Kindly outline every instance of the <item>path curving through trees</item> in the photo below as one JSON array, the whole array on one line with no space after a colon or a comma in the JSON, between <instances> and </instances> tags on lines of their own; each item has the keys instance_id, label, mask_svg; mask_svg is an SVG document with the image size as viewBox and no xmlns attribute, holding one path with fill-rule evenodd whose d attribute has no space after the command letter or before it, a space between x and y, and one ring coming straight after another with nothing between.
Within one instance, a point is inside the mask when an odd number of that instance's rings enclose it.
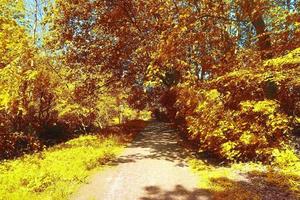
<instances>
[{"instance_id":1,"label":"path curving through trees","mask_svg":"<svg viewBox=\"0 0 300 200\"><path fill-rule=\"evenodd\" d=\"M191 153L179 145L180 140L176 131L169 124L153 121L141 132L134 142L127 147L124 153L114 164L115 166L103 173L96 174L88 184L84 185L72 199L77 200L89 200L93 199L100 200L202 200L209 199L209 193L203 190L197 189L197 176L192 173L186 162Z\"/></svg>"}]
</instances>

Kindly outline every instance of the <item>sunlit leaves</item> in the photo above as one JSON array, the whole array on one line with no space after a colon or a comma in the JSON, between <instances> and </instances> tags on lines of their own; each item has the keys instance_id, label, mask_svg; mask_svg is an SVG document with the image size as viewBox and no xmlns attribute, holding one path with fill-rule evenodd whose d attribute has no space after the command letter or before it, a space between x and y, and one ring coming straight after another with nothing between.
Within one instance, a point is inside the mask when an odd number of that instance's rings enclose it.
<instances>
[{"instance_id":1,"label":"sunlit leaves","mask_svg":"<svg viewBox=\"0 0 300 200\"><path fill-rule=\"evenodd\" d=\"M32 39L21 22L21 18L13 14L22 12L22 1L13 1L1 0L1 7L7 15L0 15L0 73L3 77L0 88L1 110L13 116L5 119L12 124L29 124L25 129L29 132L38 132L49 124L62 123L77 130L85 131L87 127L104 126L111 123L112 119L133 118L140 113L134 109L141 110L147 108L166 110L168 117L175 122L180 121L182 130L188 129L193 138L206 150L214 152L218 156L229 159L263 158L264 154L269 156L272 148L279 148L289 128L290 116L295 115L299 86L299 48L289 53L289 51L299 46L298 13L295 2L286 2L259 0L239 1L226 0L220 1L205 0L201 1L173 0L162 1L110 0L57 0L50 3L45 20L45 37L42 45L32 46ZM287 55L262 62L266 58ZM297 116L293 116L293 121L297 121ZM25 128L17 127L20 131Z\"/></svg>"},{"instance_id":2,"label":"sunlit leaves","mask_svg":"<svg viewBox=\"0 0 300 200\"><path fill-rule=\"evenodd\" d=\"M87 177L93 173L95 169L99 170L101 166L117 156L122 151L122 146L117 142L117 138L113 137L108 139L100 139L96 136L84 136L71 140L63 144L36 154L27 156L19 159L3 162L1 162L0 169L0 196L4 199L18 199L22 198L29 199L64 199L68 198L70 194L76 190L77 186L86 181Z\"/></svg>"},{"instance_id":3,"label":"sunlit leaves","mask_svg":"<svg viewBox=\"0 0 300 200\"><path fill-rule=\"evenodd\" d=\"M11 64L14 65L20 65L19 63L25 64L27 61L22 62L22 59L28 59L31 52L30 48L29 47L29 43L30 41L28 36L26 33L24 28L20 27L14 19L0 16L0 57L1 59L0 64L0 68L2 68L6 66Z\"/></svg>"},{"instance_id":4,"label":"sunlit leaves","mask_svg":"<svg viewBox=\"0 0 300 200\"><path fill-rule=\"evenodd\" d=\"M264 64L265 66L269 66L278 67L291 64L300 64L300 48L298 48L288 53L287 55L280 57L265 61Z\"/></svg>"},{"instance_id":5,"label":"sunlit leaves","mask_svg":"<svg viewBox=\"0 0 300 200\"><path fill-rule=\"evenodd\" d=\"M282 149L287 141L288 135L293 125L297 127L297 118L298 114L297 99L299 95L296 90L299 86L298 76L297 49L287 55L267 61L265 65L256 65L256 68L248 67L244 67L239 70L224 74L224 75L201 84L201 87L193 86L188 89L182 86L177 89L178 98L175 107L177 110L177 118L184 118L186 123L186 127L192 139L198 142L201 150L212 152L219 157L231 160L242 160L253 159L266 160L271 158L273 149ZM271 83L269 81L273 81L276 87L272 99L268 99L266 86ZM193 101L197 102L196 106L189 103Z\"/></svg>"}]
</instances>

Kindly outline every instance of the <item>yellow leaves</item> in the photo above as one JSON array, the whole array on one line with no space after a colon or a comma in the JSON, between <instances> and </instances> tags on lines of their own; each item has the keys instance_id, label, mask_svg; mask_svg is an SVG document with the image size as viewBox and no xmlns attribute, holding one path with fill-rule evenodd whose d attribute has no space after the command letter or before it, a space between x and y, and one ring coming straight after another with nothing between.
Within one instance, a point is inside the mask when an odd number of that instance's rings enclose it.
<instances>
[{"instance_id":1,"label":"yellow leaves","mask_svg":"<svg viewBox=\"0 0 300 200\"><path fill-rule=\"evenodd\" d=\"M151 52L150 54L150 58L153 60L157 59L157 58L159 55L159 53L157 52Z\"/></svg>"},{"instance_id":2,"label":"yellow leaves","mask_svg":"<svg viewBox=\"0 0 300 200\"><path fill-rule=\"evenodd\" d=\"M20 71L19 67L15 66L11 65L13 66L7 66L4 68L0 69L0 78L1 76L0 85L0 109L4 109L7 113L10 106L9 105L13 102L11 101L15 100L19 98L19 90L21 79L19 69Z\"/></svg>"},{"instance_id":3,"label":"yellow leaves","mask_svg":"<svg viewBox=\"0 0 300 200\"><path fill-rule=\"evenodd\" d=\"M279 103L273 100L255 101L242 101L240 104L240 109L232 110L225 105L233 99L222 94L216 89L212 89L210 90L200 90L197 96L189 97L187 94L181 101L186 106L188 105L189 99L196 98L198 99L198 103L192 113L186 117L187 124L190 135L198 139L202 150L206 150L212 152L221 157L230 160L245 160L255 158L261 159L260 158L265 159L266 157L270 158L271 150L275 148L280 148L285 141L284 135L289 129L289 118L284 114L279 111Z\"/></svg>"},{"instance_id":4,"label":"yellow leaves","mask_svg":"<svg viewBox=\"0 0 300 200\"><path fill-rule=\"evenodd\" d=\"M275 148L272 152L272 156L274 156L274 159L273 164L276 165L280 166L282 168L289 166L293 167L291 166L298 165L300 168L300 160L297 156L295 152L291 148L287 147L285 147L287 148L282 150L276 149Z\"/></svg>"},{"instance_id":5,"label":"yellow leaves","mask_svg":"<svg viewBox=\"0 0 300 200\"><path fill-rule=\"evenodd\" d=\"M88 176L92 174L95 170L99 170L107 161L112 159L122 151L122 146L117 142L117 138L101 139L95 136L86 136L82 136L76 139L71 140L64 144L56 146L39 153L26 156L20 159L0 163L0 197L4 199L67 199L71 193L75 191L78 185L85 181Z\"/></svg>"},{"instance_id":6,"label":"yellow leaves","mask_svg":"<svg viewBox=\"0 0 300 200\"><path fill-rule=\"evenodd\" d=\"M213 100L217 100L220 96L221 94L217 91L219 90L214 89L209 91L204 95L209 99Z\"/></svg>"},{"instance_id":7,"label":"yellow leaves","mask_svg":"<svg viewBox=\"0 0 300 200\"><path fill-rule=\"evenodd\" d=\"M69 83L65 84L67 85L69 91L74 91L76 87L75 83Z\"/></svg>"},{"instance_id":8,"label":"yellow leaves","mask_svg":"<svg viewBox=\"0 0 300 200\"><path fill-rule=\"evenodd\" d=\"M189 29L185 26L184 26L181 28L181 32L185 32Z\"/></svg>"},{"instance_id":9,"label":"yellow leaves","mask_svg":"<svg viewBox=\"0 0 300 200\"><path fill-rule=\"evenodd\" d=\"M223 144L222 145L222 151L224 152L228 152L235 148L236 147L236 143L232 142L227 142Z\"/></svg>"},{"instance_id":10,"label":"yellow leaves","mask_svg":"<svg viewBox=\"0 0 300 200\"><path fill-rule=\"evenodd\" d=\"M278 105L275 101L266 100L264 101L260 101L254 104L253 111L256 112L261 112L265 114L269 114L273 113L277 110L279 106Z\"/></svg>"},{"instance_id":11,"label":"yellow leaves","mask_svg":"<svg viewBox=\"0 0 300 200\"><path fill-rule=\"evenodd\" d=\"M24 56L33 50L29 47L29 42L30 40L27 33L25 31L23 27L19 26L16 22L14 18L9 18L8 16L2 17L0 15L0 57L1 59L0 64L0 68L2 68L14 62L16 62L14 64L20 63L18 64L23 65L26 63L23 59L22 61L21 58L26 57ZM1 64L5 64L2 67Z\"/></svg>"},{"instance_id":12,"label":"yellow leaves","mask_svg":"<svg viewBox=\"0 0 300 200\"><path fill-rule=\"evenodd\" d=\"M39 73L37 70L29 70L25 73L27 77L26 76L26 80L31 81L36 79Z\"/></svg>"},{"instance_id":13,"label":"yellow leaves","mask_svg":"<svg viewBox=\"0 0 300 200\"><path fill-rule=\"evenodd\" d=\"M227 159L232 160L234 160L239 153L239 151L234 149L238 145L234 142L229 141L224 143L221 146L221 153L225 155Z\"/></svg>"},{"instance_id":14,"label":"yellow leaves","mask_svg":"<svg viewBox=\"0 0 300 200\"><path fill-rule=\"evenodd\" d=\"M300 117L295 117L295 123L300 124Z\"/></svg>"},{"instance_id":15,"label":"yellow leaves","mask_svg":"<svg viewBox=\"0 0 300 200\"><path fill-rule=\"evenodd\" d=\"M249 131L245 131L240 137L240 141L246 145L253 144L253 143L255 140L254 138L256 137Z\"/></svg>"},{"instance_id":16,"label":"yellow leaves","mask_svg":"<svg viewBox=\"0 0 300 200\"><path fill-rule=\"evenodd\" d=\"M226 139L226 134L223 133L227 130L221 129L217 129L213 131L210 135L205 138L209 140L207 141L211 140L215 140L213 139L214 137L220 139L218 140Z\"/></svg>"},{"instance_id":17,"label":"yellow leaves","mask_svg":"<svg viewBox=\"0 0 300 200\"><path fill-rule=\"evenodd\" d=\"M287 146L286 147L280 150L275 148L272 152L273 159L272 163L273 167L272 168L273 170L268 174L268 178L270 182L280 185L284 187L288 187L292 190L299 193L300 183L300 170L299 172L300 166L300 160L294 151L294 150ZM274 167L278 168L281 171L280 175L275 173Z\"/></svg>"},{"instance_id":18,"label":"yellow leaves","mask_svg":"<svg viewBox=\"0 0 300 200\"><path fill-rule=\"evenodd\" d=\"M208 102L204 101L200 103L199 103L197 107L196 112L201 112L205 109L207 108Z\"/></svg>"},{"instance_id":19,"label":"yellow leaves","mask_svg":"<svg viewBox=\"0 0 300 200\"><path fill-rule=\"evenodd\" d=\"M241 102L240 104L242 108L242 111L246 112L251 110L253 107L253 103L252 103L249 101L244 101L246 102Z\"/></svg>"},{"instance_id":20,"label":"yellow leaves","mask_svg":"<svg viewBox=\"0 0 300 200\"><path fill-rule=\"evenodd\" d=\"M177 61L178 65L182 68L190 66L189 65L189 64L183 60L177 59Z\"/></svg>"},{"instance_id":21,"label":"yellow leaves","mask_svg":"<svg viewBox=\"0 0 300 200\"><path fill-rule=\"evenodd\" d=\"M85 111L87 110L83 108L80 108L82 107L78 104L69 104L69 102L62 100L64 101L60 101L60 103L58 103L55 109L57 109L59 113L59 117L63 117L64 115L72 113L77 112L80 110L81 110L80 114L81 113L83 114L84 112L81 111Z\"/></svg>"},{"instance_id":22,"label":"yellow leaves","mask_svg":"<svg viewBox=\"0 0 300 200\"><path fill-rule=\"evenodd\" d=\"M300 48L297 48L286 55L281 57L276 58L268 60L264 62L264 66L270 66L279 67L283 65L300 64Z\"/></svg>"},{"instance_id":23,"label":"yellow leaves","mask_svg":"<svg viewBox=\"0 0 300 200\"><path fill-rule=\"evenodd\" d=\"M25 13L25 10L24 1L12 0L0 0L0 11L1 9L0 17L3 16L7 18L8 18L18 17L19 21L22 15L23 17Z\"/></svg>"},{"instance_id":24,"label":"yellow leaves","mask_svg":"<svg viewBox=\"0 0 300 200\"><path fill-rule=\"evenodd\" d=\"M279 131L282 134L288 130L288 126L289 118L285 115L279 112L278 113L279 105L276 101L269 100L265 100L263 101L249 101L241 102L240 104L242 108L242 112L250 116L256 116L256 120L260 119L260 120L264 118L261 116L267 116L264 123L265 123L265 127L262 127L254 123L249 127L255 132L267 131L263 128L268 128L269 130L267 134L272 134Z\"/></svg>"},{"instance_id":25,"label":"yellow leaves","mask_svg":"<svg viewBox=\"0 0 300 200\"><path fill-rule=\"evenodd\" d=\"M297 30L295 31L300 32L299 30L300 28L300 22L295 22L295 26L297 27Z\"/></svg>"},{"instance_id":26,"label":"yellow leaves","mask_svg":"<svg viewBox=\"0 0 300 200\"><path fill-rule=\"evenodd\" d=\"M125 117L129 119L135 118L134 117L136 114L135 110L132 109L128 107L125 107L122 112L124 117Z\"/></svg>"},{"instance_id":27,"label":"yellow leaves","mask_svg":"<svg viewBox=\"0 0 300 200\"><path fill-rule=\"evenodd\" d=\"M180 20L181 19L185 19L191 16L190 15L189 13L183 13L179 15Z\"/></svg>"},{"instance_id":28,"label":"yellow leaves","mask_svg":"<svg viewBox=\"0 0 300 200\"><path fill-rule=\"evenodd\" d=\"M278 103L274 101L270 100L265 100L263 101L245 101L240 103L242 111L245 112L254 111L252 112L262 113L266 115L270 115L276 111L279 107Z\"/></svg>"},{"instance_id":29,"label":"yellow leaves","mask_svg":"<svg viewBox=\"0 0 300 200\"><path fill-rule=\"evenodd\" d=\"M9 108L8 107L8 103L9 104L11 100L11 96L6 92L1 94L0 95L0 110L4 108L5 109Z\"/></svg>"}]
</instances>

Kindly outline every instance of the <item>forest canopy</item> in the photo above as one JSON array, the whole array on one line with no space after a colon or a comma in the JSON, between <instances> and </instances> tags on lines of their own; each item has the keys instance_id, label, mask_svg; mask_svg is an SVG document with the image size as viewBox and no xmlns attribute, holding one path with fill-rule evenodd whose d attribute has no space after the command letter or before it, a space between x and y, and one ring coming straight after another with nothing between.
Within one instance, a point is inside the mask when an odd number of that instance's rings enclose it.
<instances>
[{"instance_id":1,"label":"forest canopy","mask_svg":"<svg viewBox=\"0 0 300 200\"><path fill-rule=\"evenodd\" d=\"M187 139L196 143L199 150L208 151L221 158L228 160L269 160L275 149L286 149L290 143L291 134L299 134L300 112L300 1L293 0L122 0L0 0L0 132L3 151L0 156L5 158L15 156L15 151L31 151L38 149L42 140L63 138L74 132L87 132L98 127L102 128L119 121L145 117L149 110L159 118L175 123Z\"/></svg>"}]
</instances>

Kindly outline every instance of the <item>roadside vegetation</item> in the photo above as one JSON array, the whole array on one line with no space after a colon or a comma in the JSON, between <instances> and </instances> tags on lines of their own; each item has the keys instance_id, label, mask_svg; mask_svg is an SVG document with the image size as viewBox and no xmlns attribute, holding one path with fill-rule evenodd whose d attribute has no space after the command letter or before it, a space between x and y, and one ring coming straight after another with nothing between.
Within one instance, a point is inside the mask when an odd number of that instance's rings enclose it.
<instances>
[{"instance_id":1,"label":"roadside vegetation","mask_svg":"<svg viewBox=\"0 0 300 200\"><path fill-rule=\"evenodd\" d=\"M86 182L93 173L103 170L111 164L122 151L126 142L132 141L136 134L144 128L146 123L140 120L136 120L120 125L109 127L99 133L98 132L87 135L83 135L79 137L43 150L39 152L23 156L14 160L5 160L0 162L0 200L17 199L42 199L57 199L59 200L68 199L71 194L74 193L79 186Z\"/></svg>"},{"instance_id":2,"label":"roadside vegetation","mask_svg":"<svg viewBox=\"0 0 300 200\"><path fill-rule=\"evenodd\" d=\"M208 159L191 160L190 165L199 176L199 188L206 189L212 193L214 199L239 199L244 200L249 199L300 199L300 168L299 149L297 137L299 124L298 107L298 97L294 96L299 88L299 48L286 55L266 61L261 70L257 67L255 71L250 71L245 68L241 71L235 71L217 79L206 83L208 89L200 91L198 94L202 101L194 104L193 111L189 110L186 126L188 130L189 139L196 142L197 149L201 152L209 152L211 157L217 159L217 163L210 163ZM272 84L272 96L268 99L264 87L266 83ZM234 89L235 84L244 89ZM185 100L176 105L185 105ZM212 89L217 86L218 90ZM271 79L264 79L271 76ZM220 120L214 122L216 118Z\"/></svg>"},{"instance_id":3,"label":"roadside vegetation","mask_svg":"<svg viewBox=\"0 0 300 200\"><path fill-rule=\"evenodd\" d=\"M218 164L209 162L209 159L196 159L190 160L189 164L191 168L199 177L199 188L209 191L211 194L212 199L221 200L229 200L233 199L242 200L247 200L251 199L255 200L266 199L290 199L295 200L300 198L300 159L290 150L280 151L276 152L274 156L275 158L273 162L267 165L260 162L250 162L222 164Z\"/></svg>"},{"instance_id":4,"label":"roadside vegetation","mask_svg":"<svg viewBox=\"0 0 300 200\"><path fill-rule=\"evenodd\" d=\"M106 138L101 138L97 136L88 135L80 137L50 148L38 153L24 156L15 160L3 161L0 164L0 199L4 200L11 199L67 199L69 195L73 193L79 186L87 181L90 175L97 171L105 169L105 164L114 159L122 150L122 145L118 142L116 137Z\"/></svg>"},{"instance_id":5,"label":"roadside vegetation","mask_svg":"<svg viewBox=\"0 0 300 200\"><path fill-rule=\"evenodd\" d=\"M101 137L106 138L112 133L117 136L127 131L126 122L151 119L151 115L160 120L173 123L181 132L181 136L193 146L196 152L205 153L229 165L239 163L253 163L258 168L266 168L265 172L259 172L261 177L275 177L270 181L279 186L281 182L294 193L298 193L295 183L299 178L300 102L300 1L282 0L224 0L220 1L204 0L195 1L181 0L114 0L52 0L0 0L0 159L6 175L17 173L21 177L23 163L43 163L49 155L67 154L71 156L71 151L77 151L79 147L68 147L59 149L56 154L51 150L79 136L96 133ZM95 156L105 159L107 153L106 148L114 148L107 145L111 139L101 139L99 144L92 139L100 147ZM5 187L9 192L15 176L5 180ZM36 188L26 178L21 184L30 188ZM137 132L120 137L129 142ZM47 172L45 183L36 183L46 188L51 172ZM224 169L207 166L212 172ZM195 168L201 170L201 162ZM24 195L30 193L24 188ZM90 162L93 169L95 160ZM135 130L144 126L139 124ZM1 187L3 195L7 195ZM50 169L46 166L42 169Z\"/></svg>"}]
</instances>

